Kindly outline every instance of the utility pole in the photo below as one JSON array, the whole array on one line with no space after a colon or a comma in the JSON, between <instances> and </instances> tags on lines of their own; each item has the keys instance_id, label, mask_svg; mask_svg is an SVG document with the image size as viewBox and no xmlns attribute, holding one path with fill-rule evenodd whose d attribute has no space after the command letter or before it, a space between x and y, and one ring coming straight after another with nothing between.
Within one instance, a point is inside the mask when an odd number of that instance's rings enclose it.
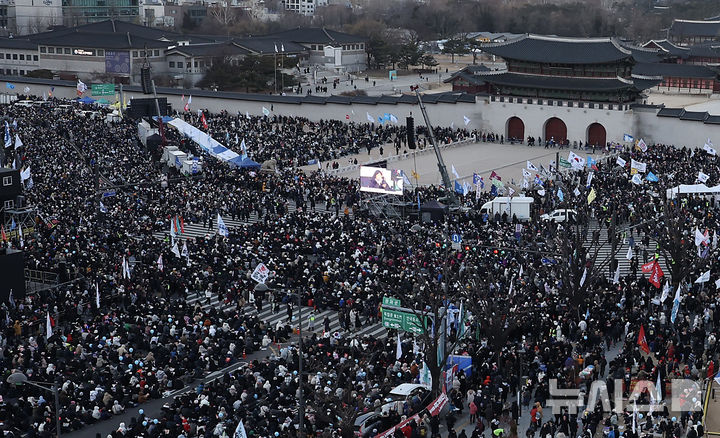
<instances>
[{"instance_id":1,"label":"utility pole","mask_svg":"<svg viewBox=\"0 0 720 438\"><path fill-rule=\"evenodd\" d=\"M433 129L429 120L427 113L417 86L412 87L416 94L421 112L423 116L437 160L439 170L449 199L451 204L456 205L458 202L449 178L445 164L435 138Z\"/></svg>"},{"instance_id":2,"label":"utility pole","mask_svg":"<svg viewBox=\"0 0 720 438\"><path fill-rule=\"evenodd\" d=\"M298 331L299 337L298 346L299 364L298 368L299 384L299 419L298 438L303 438L304 428L305 403L303 391L303 349L302 326L302 294L298 291L298 301L299 307L298 311L299 327Z\"/></svg>"}]
</instances>

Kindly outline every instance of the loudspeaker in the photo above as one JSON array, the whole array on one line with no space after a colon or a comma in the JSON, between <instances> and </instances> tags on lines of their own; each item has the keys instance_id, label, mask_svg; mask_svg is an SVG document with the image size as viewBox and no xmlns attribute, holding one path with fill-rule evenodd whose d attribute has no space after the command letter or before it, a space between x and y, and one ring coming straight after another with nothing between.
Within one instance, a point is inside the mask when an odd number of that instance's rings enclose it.
<instances>
[{"instance_id":1,"label":"loudspeaker","mask_svg":"<svg viewBox=\"0 0 720 438\"><path fill-rule=\"evenodd\" d=\"M130 100L130 105L127 113L130 118L134 119L156 116L155 99L153 98L139 98ZM167 98L158 98L158 103L161 115L167 115L171 113L171 109L167 102Z\"/></svg>"},{"instance_id":2,"label":"loudspeaker","mask_svg":"<svg viewBox=\"0 0 720 438\"><path fill-rule=\"evenodd\" d=\"M408 149L415 149L417 148L415 139L415 135L414 118L412 117L407 117L406 120L407 137Z\"/></svg>"},{"instance_id":3,"label":"loudspeaker","mask_svg":"<svg viewBox=\"0 0 720 438\"><path fill-rule=\"evenodd\" d=\"M0 303L4 303L10 307L9 300L10 291L12 290L14 302L19 303L25 296L24 260L24 252L20 251L15 251L10 253L0 254L0 276L3 280L0 284Z\"/></svg>"},{"instance_id":4,"label":"loudspeaker","mask_svg":"<svg viewBox=\"0 0 720 438\"><path fill-rule=\"evenodd\" d=\"M0 209L4 203L4 201L11 200L15 201L16 197L22 193L22 188L20 178L20 171L16 169L16 170L4 168L0 168Z\"/></svg>"},{"instance_id":5,"label":"loudspeaker","mask_svg":"<svg viewBox=\"0 0 720 438\"><path fill-rule=\"evenodd\" d=\"M151 80L150 67L141 67L141 81L142 89L144 94L151 94L153 93Z\"/></svg>"}]
</instances>

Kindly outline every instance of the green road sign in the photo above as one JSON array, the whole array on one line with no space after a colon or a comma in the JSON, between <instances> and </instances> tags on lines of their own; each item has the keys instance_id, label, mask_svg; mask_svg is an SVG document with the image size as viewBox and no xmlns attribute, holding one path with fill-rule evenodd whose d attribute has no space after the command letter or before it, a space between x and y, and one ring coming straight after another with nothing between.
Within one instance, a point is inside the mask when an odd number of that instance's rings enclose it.
<instances>
[{"instance_id":1,"label":"green road sign","mask_svg":"<svg viewBox=\"0 0 720 438\"><path fill-rule=\"evenodd\" d=\"M115 84L91 84L91 92L92 96L110 96L115 94Z\"/></svg>"},{"instance_id":2,"label":"green road sign","mask_svg":"<svg viewBox=\"0 0 720 438\"><path fill-rule=\"evenodd\" d=\"M560 167L568 168L572 167L571 166L570 162L560 157L559 162Z\"/></svg>"},{"instance_id":3,"label":"green road sign","mask_svg":"<svg viewBox=\"0 0 720 438\"><path fill-rule=\"evenodd\" d=\"M390 297L383 297L382 304L388 306L401 307L401 301L398 299Z\"/></svg>"},{"instance_id":4,"label":"green road sign","mask_svg":"<svg viewBox=\"0 0 720 438\"><path fill-rule=\"evenodd\" d=\"M399 330L401 330L412 333L417 334L423 333L424 328L419 319L414 313L395 310L383 307L382 310L382 323L384 327Z\"/></svg>"}]
</instances>

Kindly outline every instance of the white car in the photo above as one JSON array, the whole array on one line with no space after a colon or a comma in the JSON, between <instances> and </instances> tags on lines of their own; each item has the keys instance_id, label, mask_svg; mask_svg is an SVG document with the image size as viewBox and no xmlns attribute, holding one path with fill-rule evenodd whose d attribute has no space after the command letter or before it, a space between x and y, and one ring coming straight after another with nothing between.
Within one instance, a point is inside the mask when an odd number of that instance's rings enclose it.
<instances>
[{"instance_id":1,"label":"white car","mask_svg":"<svg viewBox=\"0 0 720 438\"><path fill-rule=\"evenodd\" d=\"M569 221L574 223L577 218L577 211L573 209L557 209L549 213L541 215L541 219L544 221L564 222Z\"/></svg>"}]
</instances>

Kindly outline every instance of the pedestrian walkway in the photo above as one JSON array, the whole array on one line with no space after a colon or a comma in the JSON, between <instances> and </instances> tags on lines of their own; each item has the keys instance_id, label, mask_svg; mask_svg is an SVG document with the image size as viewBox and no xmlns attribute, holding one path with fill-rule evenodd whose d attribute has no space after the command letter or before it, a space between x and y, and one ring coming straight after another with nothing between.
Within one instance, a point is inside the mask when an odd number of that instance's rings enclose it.
<instances>
[{"instance_id":1,"label":"pedestrian walkway","mask_svg":"<svg viewBox=\"0 0 720 438\"><path fill-rule=\"evenodd\" d=\"M329 320L329 333L333 334L337 333L345 337L360 337L369 336L380 339L387 338L387 329L379 322L367 325L361 316L362 327L356 327L352 326L350 330L343 329L340 324L340 316L338 311L334 309L328 309L321 311L314 311L308 307L302 307L302 325L303 337L308 336L312 333L322 336L326 330L324 322L327 316ZM273 327L279 323L284 324L290 324L294 329L298 329L298 311L297 306L293 306L293 316L291 321L288 320L287 308L285 304L278 305L274 312L270 303L266 303L258 313L255 303L244 305L243 310L244 315L256 316L263 322ZM193 307L198 302L205 311L214 308L224 311L236 309L236 303L221 302L215 294L209 300L204 296L192 292L187 295L186 302Z\"/></svg>"},{"instance_id":2,"label":"pedestrian walkway","mask_svg":"<svg viewBox=\"0 0 720 438\"><path fill-rule=\"evenodd\" d=\"M612 279L615 273L610 271L611 261L613 258L617 260L620 268L620 276L623 277L632 274L630 261L627 257L630 246L630 234L627 226L621 226L617 228L621 235L615 254L612 254L612 245L607 236L607 227L601 227L597 220L591 219L588 225L588 229L584 247L588 249L591 256L593 257L597 248L597 252L596 265L600 264L606 277ZM641 242L645 235L636 231L633 235L634 244L633 253L634 257L638 259L638 271L643 263L651 261L655 253L656 242L651 238L647 249L648 257L647 261L643 259L643 247ZM660 257L658 262L665 276L669 276L669 271L664 259ZM593 234L596 230L600 230L599 245L591 246ZM621 237L623 232L627 232L626 238ZM642 275L641 272L635 272L636 277Z\"/></svg>"},{"instance_id":3,"label":"pedestrian walkway","mask_svg":"<svg viewBox=\"0 0 720 438\"><path fill-rule=\"evenodd\" d=\"M190 239L210 237L214 236L217 232L217 221L215 216L212 222L212 227L210 228L201 223L184 223L184 232L181 237ZM222 219L231 234L236 229L259 222L259 213L252 211L247 221L236 220L227 215L221 215ZM336 212L334 208L327 210L324 202L318 202L315 209L312 213L335 215ZM163 240L169 235L169 223L167 230L155 232L153 235L156 239ZM297 210L294 200L286 202L287 214L295 213ZM340 215L344 215L344 205L339 210ZM348 213L351 219L354 215L351 208Z\"/></svg>"}]
</instances>

